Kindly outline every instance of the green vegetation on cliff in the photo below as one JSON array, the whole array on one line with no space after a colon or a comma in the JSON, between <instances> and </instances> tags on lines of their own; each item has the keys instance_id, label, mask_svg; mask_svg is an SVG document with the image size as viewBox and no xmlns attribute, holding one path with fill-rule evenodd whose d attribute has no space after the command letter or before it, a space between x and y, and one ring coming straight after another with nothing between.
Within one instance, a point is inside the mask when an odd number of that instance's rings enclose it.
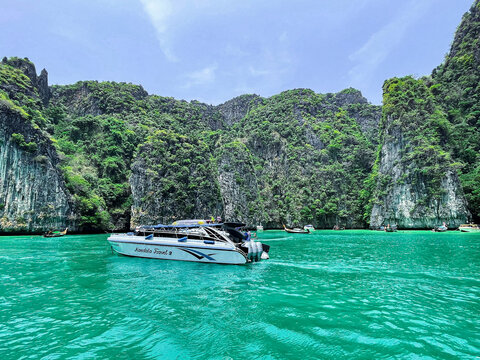
<instances>
[{"instance_id":1,"label":"green vegetation on cliff","mask_svg":"<svg viewBox=\"0 0 480 360\"><path fill-rule=\"evenodd\" d=\"M79 215L79 226L85 229L93 229L99 227L103 229L129 228L132 202L131 187L129 181L135 150L160 129L190 134L194 137L206 136L208 132L208 121L217 121L206 117L207 106L148 95L140 86L125 83L80 82L69 86L52 86L52 98L49 105L44 111L48 120L46 128L50 133L60 154L64 154L62 167L68 187L73 193L78 205ZM171 171L171 181L181 184L182 179L174 177L179 175Z\"/></svg>"},{"instance_id":2,"label":"green vegetation on cliff","mask_svg":"<svg viewBox=\"0 0 480 360\"><path fill-rule=\"evenodd\" d=\"M132 216L134 224L158 222L169 223L182 218L201 218L214 216L221 212L221 197L214 160L206 144L201 140L163 130L157 130L151 135L139 146L132 168L133 173L130 181L134 197L133 212Z\"/></svg>"},{"instance_id":3,"label":"green vegetation on cliff","mask_svg":"<svg viewBox=\"0 0 480 360\"><path fill-rule=\"evenodd\" d=\"M76 226L81 230L127 228L134 212L134 221L169 221L178 217L222 215L228 218L273 226L308 222L320 227L341 223L351 226L364 226L362 215L367 200L358 196L373 161L374 140L365 137L378 122L379 109L369 104L357 90L349 89L339 94L319 95L310 90L292 90L267 99L254 95L245 95L216 107L193 101L189 102L149 95L140 86L122 83L87 81L72 85L51 87L47 103L42 101L33 65L28 60L8 59L2 63L2 96L23 111L27 120L42 130L56 148L61 160L60 166L67 187L76 203ZM18 137L17 144L25 150L32 145Z\"/></svg>"},{"instance_id":4,"label":"green vegetation on cliff","mask_svg":"<svg viewBox=\"0 0 480 360\"><path fill-rule=\"evenodd\" d=\"M454 158L461 163L460 172L460 177L470 210L476 221L480 221L480 1L476 0L470 11L465 14L460 25L457 30L450 52L447 56L444 63L434 70L432 76L434 83L431 88L438 102L444 109L451 124L450 143Z\"/></svg>"},{"instance_id":5,"label":"green vegetation on cliff","mask_svg":"<svg viewBox=\"0 0 480 360\"><path fill-rule=\"evenodd\" d=\"M254 217L255 221L271 226L279 226L283 223L300 224L307 222L312 223L319 227L330 227L338 223L355 227L365 226L362 216L365 203L359 195L362 190L364 180L370 171L373 161L374 147L362 132L357 122L349 116L347 112L334 104L330 97L317 94L310 90L298 89L285 92L264 100L262 104L252 109L245 118L235 125L233 134L243 141L252 155L256 181L259 191L255 186L244 190L257 193L249 196L256 197L255 204L259 212Z\"/></svg>"},{"instance_id":6,"label":"green vegetation on cliff","mask_svg":"<svg viewBox=\"0 0 480 360\"><path fill-rule=\"evenodd\" d=\"M378 150L376 163L368 182L372 208L371 219L371 226L376 227L388 223L395 223L404 228L427 228L435 226L435 222L446 222L453 227L467 220L467 213L456 171L458 164L452 160L448 144L450 125L445 114L437 103L429 87L430 80L426 78L418 80L408 76L403 78L394 78L386 81L383 86L384 96L382 119L380 126L381 144Z\"/></svg>"},{"instance_id":7,"label":"green vegetation on cliff","mask_svg":"<svg viewBox=\"0 0 480 360\"><path fill-rule=\"evenodd\" d=\"M411 77L400 78L394 78L386 81L384 85L384 99L382 119L380 130L384 135L383 144L387 141L386 137L390 136L394 137L401 136L401 140L404 144L403 155L398 165L402 168L406 179L415 185L420 178L424 181L426 198L421 201L427 202L441 197L444 191L441 185L441 181L448 171L452 169L453 162L446 146L448 139L450 126L443 111L436 103L431 91L422 79L417 80Z\"/></svg>"}]
</instances>

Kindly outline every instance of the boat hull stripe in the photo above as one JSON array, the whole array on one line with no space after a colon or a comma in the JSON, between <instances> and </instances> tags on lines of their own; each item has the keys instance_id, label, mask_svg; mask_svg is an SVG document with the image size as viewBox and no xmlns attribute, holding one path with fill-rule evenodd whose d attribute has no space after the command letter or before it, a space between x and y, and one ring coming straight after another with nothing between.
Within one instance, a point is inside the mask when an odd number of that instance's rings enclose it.
<instances>
[{"instance_id":1,"label":"boat hull stripe","mask_svg":"<svg viewBox=\"0 0 480 360\"><path fill-rule=\"evenodd\" d=\"M196 250L190 249L182 249L184 248L180 249L194 256L198 259L206 258L207 259L213 261L217 261L212 257L209 255L215 255L213 254L208 255Z\"/></svg>"}]
</instances>

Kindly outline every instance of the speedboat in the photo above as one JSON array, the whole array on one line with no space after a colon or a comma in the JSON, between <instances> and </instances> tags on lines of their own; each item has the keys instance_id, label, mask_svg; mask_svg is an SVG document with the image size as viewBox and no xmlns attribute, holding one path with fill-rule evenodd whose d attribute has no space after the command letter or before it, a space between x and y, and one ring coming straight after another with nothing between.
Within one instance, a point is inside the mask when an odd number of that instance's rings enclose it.
<instances>
[{"instance_id":1,"label":"speedboat","mask_svg":"<svg viewBox=\"0 0 480 360\"><path fill-rule=\"evenodd\" d=\"M264 231L264 229L262 225L258 225L256 228L256 231L259 232Z\"/></svg>"},{"instance_id":2,"label":"speedboat","mask_svg":"<svg viewBox=\"0 0 480 360\"><path fill-rule=\"evenodd\" d=\"M315 229L313 225L305 225L304 228L304 230L309 230L307 231L311 232L315 231Z\"/></svg>"},{"instance_id":3,"label":"speedboat","mask_svg":"<svg viewBox=\"0 0 480 360\"><path fill-rule=\"evenodd\" d=\"M146 225L137 227L134 232L123 234L113 234L107 239L114 251L119 254L128 256L148 258L223 264L244 264L269 259L268 253L270 246L253 240L249 233L242 233L239 229L246 225L241 223L212 223L210 224L164 225Z\"/></svg>"},{"instance_id":4,"label":"speedboat","mask_svg":"<svg viewBox=\"0 0 480 360\"><path fill-rule=\"evenodd\" d=\"M479 225L475 224L463 224L459 226L459 230L462 232L480 232L480 228Z\"/></svg>"}]
</instances>

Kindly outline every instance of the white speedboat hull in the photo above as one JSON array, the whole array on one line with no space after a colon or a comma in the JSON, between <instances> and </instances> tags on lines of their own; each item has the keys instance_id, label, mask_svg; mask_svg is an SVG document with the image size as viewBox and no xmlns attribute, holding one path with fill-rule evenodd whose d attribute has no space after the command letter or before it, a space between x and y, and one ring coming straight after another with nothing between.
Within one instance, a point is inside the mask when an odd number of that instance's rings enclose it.
<instances>
[{"instance_id":1,"label":"white speedboat hull","mask_svg":"<svg viewBox=\"0 0 480 360\"><path fill-rule=\"evenodd\" d=\"M113 234L107 239L114 251L119 254L136 257L184 261L224 264L234 264L238 265L247 263L249 261L244 253L231 244L218 241L211 241L207 243L200 240L183 239L183 242L177 239L157 237L147 239L143 236L130 235L124 234Z\"/></svg>"}]
</instances>

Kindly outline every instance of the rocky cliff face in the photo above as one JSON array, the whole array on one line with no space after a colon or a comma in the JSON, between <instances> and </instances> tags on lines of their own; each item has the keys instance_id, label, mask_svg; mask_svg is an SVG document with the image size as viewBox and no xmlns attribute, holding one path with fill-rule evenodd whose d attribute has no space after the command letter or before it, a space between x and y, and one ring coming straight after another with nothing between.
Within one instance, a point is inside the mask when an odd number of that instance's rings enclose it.
<instances>
[{"instance_id":1,"label":"rocky cliff face","mask_svg":"<svg viewBox=\"0 0 480 360\"><path fill-rule=\"evenodd\" d=\"M132 226L147 222L170 222L179 218L221 216L225 219L246 222L249 227L260 223L267 227L280 227L284 224L297 225L308 222L318 227L331 227L337 223L353 227L364 227L363 211L364 201L358 194L374 160L374 146L368 142L359 125L340 107L332 102L330 98L307 89L296 89L265 99L254 96L239 97L214 109L205 109L199 104L191 104L201 110L198 114L199 124L206 124L205 113L215 120L219 113L226 128L212 127L213 132L203 126L201 131L187 132L187 136L169 131L156 132L140 145L134 160L130 180L132 192ZM361 106L370 106L360 94ZM354 105L356 100L351 98L348 105ZM175 107L171 103L170 114Z\"/></svg>"},{"instance_id":2,"label":"rocky cliff face","mask_svg":"<svg viewBox=\"0 0 480 360\"><path fill-rule=\"evenodd\" d=\"M66 188L62 174L57 167L59 160L54 147L50 144L50 140L44 137L40 131L33 128L29 121L24 118L12 105L4 101L0 105L0 232L42 232L48 230L68 227L72 230L76 230L75 221L75 214L72 199Z\"/></svg>"},{"instance_id":3,"label":"rocky cliff face","mask_svg":"<svg viewBox=\"0 0 480 360\"><path fill-rule=\"evenodd\" d=\"M243 119L251 109L255 107L262 102L262 98L257 95L242 95L228 101L216 107L216 110L220 112L224 119L225 124L229 127Z\"/></svg>"},{"instance_id":4,"label":"rocky cliff face","mask_svg":"<svg viewBox=\"0 0 480 360\"><path fill-rule=\"evenodd\" d=\"M13 95L20 93L23 93L32 97L39 97L44 104L48 103L51 95L48 83L48 72L43 68L39 77L36 73L35 65L27 59L13 58L7 59L5 56L2 60L1 64L7 65L22 72L26 77L27 83L22 79L16 78L15 81L6 81L0 82L0 88L4 89L8 92Z\"/></svg>"},{"instance_id":5,"label":"rocky cliff face","mask_svg":"<svg viewBox=\"0 0 480 360\"><path fill-rule=\"evenodd\" d=\"M343 90L336 94L330 94L332 103L346 110L351 118L354 118L369 141L376 145L378 144L378 128L382 111L382 107L369 104L366 98L362 95L360 91L352 88Z\"/></svg>"},{"instance_id":6,"label":"rocky cliff face","mask_svg":"<svg viewBox=\"0 0 480 360\"><path fill-rule=\"evenodd\" d=\"M201 140L190 139L185 136L163 130L159 130L149 137L145 143L140 146L133 162L130 180L133 201L131 223L132 228L140 224L164 223L169 224L176 220L188 218L197 219L216 217L223 212L219 187L217 181L217 173L207 147Z\"/></svg>"},{"instance_id":7,"label":"rocky cliff face","mask_svg":"<svg viewBox=\"0 0 480 360\"><path fill-rule=\"evenodd\" d=\"M474 222L480 222L480 85L480 48L479 44L480 34L480 1L476 0L469 12L464 15L455 35L450 51L444 62L432 72L432 91L439 105L443 108L451 125L449 133L449 142L452 154L459 165L459 176Z\"/></svg>"},{"instance_id":8,"label":"rocky cliff face","mask_svg":"<svg viewBox=\"0 0 480 360\"><path fill-rule=\"evenodd\" d=\"M331 96L317 94L307 89L296 89L262 100L261 105L250 107L242 119L236 121L227 139L234 140L218 146L217 159L220 184L225 205L225 215L246 221L249 226L261 224L268 228L279 228L284 224L295 225L311 223L318 227L330 227L338 223L352 227L363 227L362 206L358 194L374 160L373 147L366 139L359 126L346 111L331 101Z\"/></svg>"},{"instance_id":9,"label":"rocky cliff face","mask_svg":"<svg viewBox=\"0 0 480 360\"><path fill-rule=\"evenodd\" d=\"M400 79L395 78L384 82L384 105L381 132L382 146L375 169L376 183L373 196L373 205L370 222L372 229L382 225L395 224L404 229L432 228L446 222L450 228L454 228L468 220L469 214L454 162L451 159L445 139L445 135L449 126L445 115L435 103L430 91L424 81L408 77ZM409 94L413 101L404 101L404 95Z\"/></svg>"},{"instance_id":10,"label":"rocky cliff face","mask_svg":"<svg viewBox=\"0 0 480 360\"><path fill-rule=\"evenodd\" d=\"M407 228L430 228L445 221L451 228L473 217L474 222L480 220L480 96L478 85L480 81L480 1L476 0L470 10L464 15L455 35L450 51L442 64L433 71L432 76L416 81L410 78L388 80L384 87L384 99L382 133L383 146L379 156L377 184L371 219L372 228L388 222Z\"/></svg>"},{"instance_id":11,"label":"rocky cliff face","mask_svg":"<svg viewBox=\"0 0 480 360\"><path fill-rule=\"evenodd\" d=\"M400 132L393 132L389 140L383 144L380 155L380 165L378 171L379 190L384 183L388 184L378 196L377 201L373 207L370 220L370 228L377 228L382 225L395 224L402 229L430 229L446 222L450 228L455 228L466 222L469 216L465 199L455 169L450 169L441 176L438 183L439 196L433 198L429 196L429 176L415 175L406 167L401 165L408 145Z\"/></svg>"},{"instance_id":12,"label":"rocky cliff face","mask_svg":"<svg viewBox=\"0 0 480 360\"><path fill-rule=\"evenodd\" d=\"M242 142L234 142L223 145L217 152L218 181L223 202L223 210L224 218L233 221L245 222L251 225L262 223L262 206L258 200L259 194L259 186L256 175L252 155L249 149Z\"/></svg>"}]
</instances>

